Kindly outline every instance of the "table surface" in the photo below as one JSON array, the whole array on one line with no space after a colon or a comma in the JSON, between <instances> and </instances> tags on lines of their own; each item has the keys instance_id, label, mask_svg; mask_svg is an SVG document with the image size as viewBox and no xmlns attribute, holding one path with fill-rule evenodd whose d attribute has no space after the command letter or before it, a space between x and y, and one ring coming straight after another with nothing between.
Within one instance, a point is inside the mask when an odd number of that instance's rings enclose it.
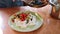
<instances>
[{"instance_id":1,"label":"table surface","mask_svg":"<svg viewBox=\"0 0 60 34\"><path fill-rule=\"evenodd\" d=\"M57 20L51 17L50 15L52 6L48 5L47 6L40 8L35 8L27 6L23 7L19 7L11 8L0 8L0 34L60 34L60 20ZM26 10L28 10L33 11L39 13L42 17L44 21L42 22L44 23L41 28L38 29L34 31L30 32L18 32L11 29L8 24L9 17L13 14L19 11L23 10L21 11Z\"/></svg>"}]
</instances>

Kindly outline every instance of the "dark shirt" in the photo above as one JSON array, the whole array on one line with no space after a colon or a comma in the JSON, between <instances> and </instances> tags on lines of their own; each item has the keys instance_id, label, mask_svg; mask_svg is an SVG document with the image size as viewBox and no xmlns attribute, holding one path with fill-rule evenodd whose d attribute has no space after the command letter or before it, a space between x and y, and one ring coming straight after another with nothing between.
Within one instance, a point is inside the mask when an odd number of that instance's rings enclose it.
<instances>
[{"instance_id":1,"label":"dark shirt","mask_svg":"<svg viewBox=\"0 0 60 34\"><path fill-rule=\"evenodd\" d=\"M22 6L24 6L24 2L20 0L16 0L14 3L12 0L0 0L0 8L4 8L11 7Z\"/></svg>"}]
</instances>

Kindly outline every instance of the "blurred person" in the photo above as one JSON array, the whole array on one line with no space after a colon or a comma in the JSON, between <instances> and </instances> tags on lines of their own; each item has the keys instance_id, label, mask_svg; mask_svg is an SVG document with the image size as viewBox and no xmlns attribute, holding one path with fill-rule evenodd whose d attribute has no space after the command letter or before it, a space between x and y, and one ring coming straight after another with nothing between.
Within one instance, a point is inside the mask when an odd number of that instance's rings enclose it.
<instances>
[{"instance_id":1,"label":"blurred person","mask_svg":"<svg viewBox=\"0 0 60 34\"><path fill-rule=\"evenodd\" d=\"M13 7L20 6L24 6L24 2L20 0L0 0L0 8L4 8Z\"/></svg>"}]
</instances>

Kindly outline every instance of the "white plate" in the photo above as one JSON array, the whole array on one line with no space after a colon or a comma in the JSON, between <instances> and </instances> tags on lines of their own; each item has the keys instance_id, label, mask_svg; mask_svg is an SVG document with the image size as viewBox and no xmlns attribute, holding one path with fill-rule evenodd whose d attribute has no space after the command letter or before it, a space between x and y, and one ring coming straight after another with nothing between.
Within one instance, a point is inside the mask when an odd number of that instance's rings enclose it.
<instances>
[{"instance_id":1,"label":"white plate","mask_svg":"<svg viewBox=\"0 0 60 34\"><path fill-rule=\"evenodd\" d=\"M14 30L21 32L30 32L36 30L42 26L43 24L43 19L39 14L35 12L30 12L33 14L39 19L37 20L38 22L37 21L35 26L29 26L26 28L21 28L15 25L15 23L12 23L11 19L13 18L13 15L10 17L8 23L10 27ZM21 13L19 12L15 13L17 14ZM25 11L24 10L24 12L25 12Z\"/></svg>"}]
</instances>

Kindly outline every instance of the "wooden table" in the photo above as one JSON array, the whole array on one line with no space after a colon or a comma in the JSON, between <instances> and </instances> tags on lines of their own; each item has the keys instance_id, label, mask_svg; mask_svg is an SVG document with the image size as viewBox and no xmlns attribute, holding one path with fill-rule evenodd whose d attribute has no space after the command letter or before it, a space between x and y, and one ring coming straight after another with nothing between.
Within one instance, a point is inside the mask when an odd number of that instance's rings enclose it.
<instances>
[{"instance_id":1,"label":"wooden table","mask_svg":"<svg viewBox=\"0 0 60 34\"><path fill-rule=\"evenodd\" d=\"M60 34L60 20L53 19L51 16L50 18L51 6L49 5L46 6L41 8L33 8L28 6L22 7L9 8L0 8L0 34ZM29 33L25 32L24 33L22 32L18 32L11 29L8 24L9 17L13 14L21 10L29 10L37 12L43 17L44 21L44 23L42 27L37 30L36 30L32 32L27 32Z\"/></svg>"}]
</instances>

